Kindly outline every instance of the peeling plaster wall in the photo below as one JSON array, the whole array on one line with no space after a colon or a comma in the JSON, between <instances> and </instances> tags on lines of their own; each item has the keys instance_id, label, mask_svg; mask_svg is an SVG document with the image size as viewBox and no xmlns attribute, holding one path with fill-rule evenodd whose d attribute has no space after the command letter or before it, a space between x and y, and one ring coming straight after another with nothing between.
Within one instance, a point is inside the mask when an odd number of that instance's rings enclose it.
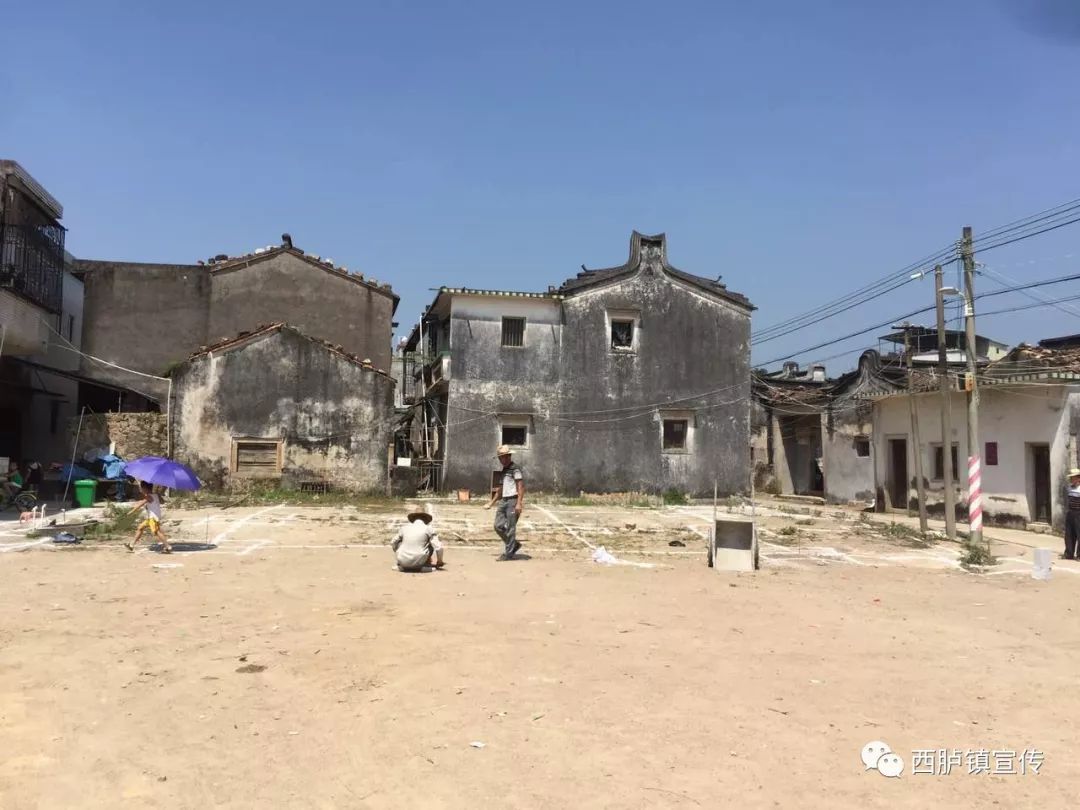
<instances>
[{"instance_id":1,"label":"peeling plaster wall","mask_svg":"<svg viewBox=\"0 0 1080 810\"><path fill-rule=\"evenodd\" d=\"M341 346L348 352L371 360L375 367L390 372L393 302L390 295L327 272L290 253L281 253L245 266L213 272L209 319L208 343L235 336L241 329L252 329L260 323L286 322L307 334Z\"/></svg>"},{"instance_id":2,"label":"peeling plaster wall","mask_svg":"<svg viewBox=\"0 0 1080 810\"><path fill-rule=\"evenodd\" d=\"M873 432L873 407L868 403L839 397L833 404L831 413L823 415L823 441L825 492L827 500L833 503L847 503L851 501L871 501L875 498L874 475L874 446L871 440L869 456L859 458L856 448L856 439L862 437L869 440Z\"/></svg>"},{"instance_id":3,"label":"peeling plaster wall","mask_svg":"<svg viewBox=\"0 0 1080 810\"><path fill-rule=\"evenodd\" d=\"M460 296L452 301L450 342L452 375L449 385L446 459L444 486L487 492L492 471L499 467L494 455L501 438L499 418L482 414L533 415L528 421L527 448L515 448L515 460L528 474L527 486L534 489L555 489L560 448L557 424L535 416L559 411L559 391L561 383L562 314L558 301L535 299L498 299ZM524 347L501 347L503 316L526 318Z\"/></svg>"},{"instance_id":4,"label":"peeling plaster wall","mask_svg":"<svg viewBox=\"0 0 1080 810\"><path fill-rule=\"evenodd\" d=\"M486 490L499 438L498 420L483 413L531 414L528 447L515 453L531 488L566 492L663 491L671 488L698 495L712 494L714 478L722 495L750 490L749 437L750 418L749 312L677 280L643 261L643 269L616 282L580 292L562 302L532 299L455 297L452 308L451 348L453 375L449 389L450 419L444 487ZM627 419L627 409L698 395L705 391L718 392L702 401L670 405L671 410L710 406L690 416L692 434L689 452L663 452L661 415L654 409ZM612 312L638 317L636 350L622 353L611 348L607 321ZM522 349L501 348L501 317L527 313L526 344Z\"/></svg>"},{"instance_id":5,"label":"peeling plaster wall","mask_svg":"<svg viewBox=\"0 0 1080 810\"><path fill-rule=\"evenodd\" d=\"M1020 525L1033 520L1033 468L1030 444L1048 444L1050 451L1050 479L1052 520L1056 526L1063 522L1065 475L1070 465L1070 426L1080 399L1080 386L1040 386L980 387L979 427L984 457L986 442L998 442L998 465L983 465L982 476L984 517L987 523L999 522ZM887 441L891 438L906 438L908 443L908 470L910 482L914 481L915 468L907 400L903 395L875 402L875 422L874 449L877 478L881 486L888 486ZM916 396L923 449L924 478L928 479L927 502L932 511L942 512L944 500L943 482L934 478L932 445L941 445L940 399L936 393ZM958 392L951 397L953 442L958 444L957 504L964 505L967 499L967 461L966 396ZM913 500L917 493L912 485L908 496Z\"/></svg>"},{"instance_id":6,"label":"peeling plaster wall","mask_svg":"<svg viewBox=\"0 0 1080 810\"><path fill-rule=\"evenodd\" d=\"M283 443L282 483L288 487L304 480L328 480L337 486L358 491L384 491L387 478L387 448L392 436L393 379L362 368L290 330L277 331L228 352L199 357L178 369L174 376L174 424L175 458L189 464L213 487L235 483L231 471L233 438L281 439Z\"/></svg>"}]
</instances>

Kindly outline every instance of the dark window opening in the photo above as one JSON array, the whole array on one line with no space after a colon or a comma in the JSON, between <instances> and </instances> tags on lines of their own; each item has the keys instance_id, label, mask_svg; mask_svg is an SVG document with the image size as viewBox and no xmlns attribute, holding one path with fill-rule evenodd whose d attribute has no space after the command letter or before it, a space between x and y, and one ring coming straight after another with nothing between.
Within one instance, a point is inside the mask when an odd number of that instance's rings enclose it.
<instances>
[{"instance_id":1,"label":"dark window opening","mask_svg":"<svg viewBox=\"0 0 1080 810\"><path fill-rule=\"evenodd\" d=\"M944 480L944 459L943 448L939 445L934 447L934 480ZM952 478L953 482L958 482L958 448L957 444L951 444L951 460Z\"/></svg>"},{"instance_id":2,"label":"dark window opening","mask_svg":"<svg viewBox=\"0 0 1080 810\"><path fill-rule=\"evenodd\" d=\"M69 342L73 341L74 335L74 327L75 319L73 315L68 315L68 338Z\"/></svg>"},{"instance_id":3,"label":"dark window opening","mask_svg":"<svg viewBox=\"0 0 1080 810\"><path fill-rule=\"evenodd\" d=\"M58 427L60 404L58 401L54 400L50 403L50 434L55 435Z\"/></svg>"},{"instance_id":4,"label":"dark window opening","mask_svg":"<svg viewBox=\"0 0 1080 810\"><path fill-rule=\"evenodd\" d=\"M870 456L870 441L867 439L855 439L855 448L857 457L865 458Z\"/></svg>"},{"instance_id":5,"label":"dark window opening","mask_svg":"<svg viewBox=\"0 0 1080 810\"><path fill-rule=\"evenodd\" d=\"M681 450L686 449L687 445L688 427L688 420L682 419L665 419L663 422L663 450Z\"/></svg>"},{"instance_id":6,"label":"dark window opening","mask_svg":"<svg viewBox=\"0 0 1080 810\"><path fill-rule=\"evenodd\" d=\"M987 466L994 466L998 465L998 442L987 442L985 446L985 459Z\"/></svg>"},{"instance_id":7,"label":"dark window opening","mask_svg":"<svg viewBox=\"0 0 1080 810\"><path fill-rule=\"evenodd\" d=\"M501 343L503 347L522 347L524 344L525 318L513 317L502 317L502 339Z\"/></svg>"},{"instance_id":8,"label":"dark window opening","mask_svg":"<svg viewBox=\"0 0 1080 810\"><path fill-rule=\"evenodd\" d=\"M524 426L514 426L504 425L501 429L501 443L510 446L525 446L527 442L527 428Z\"/></svg>"},{"instance_id":9,"label":"dark window opening","mask_svg":"<svg viewBox=\"0 0 1080 810\"><path fill-rule=\"evenodd\" d=\"M611 347L617 349L631 349L633 346L634 328L634 324L633 320L613 320L611 322Z\"/></svg>"}]
</instances>

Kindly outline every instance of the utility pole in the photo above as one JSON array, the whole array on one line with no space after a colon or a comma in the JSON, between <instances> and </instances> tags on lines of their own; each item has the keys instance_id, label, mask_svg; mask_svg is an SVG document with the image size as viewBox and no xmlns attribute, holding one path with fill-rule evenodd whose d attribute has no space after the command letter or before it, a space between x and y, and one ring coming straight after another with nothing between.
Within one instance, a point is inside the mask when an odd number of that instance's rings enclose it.
<instances>
[{"instance_id":1,"label":"utility pole","mask_svg":"<svg viewBox=\"0 0 1080 810\"><path fill-rule=\"evenodd\" d=\"M940 264L934 267L934 275L937 321L938 349L938 370L941 399L942 443L946 534L949 540L956 540L955 509L955 496L951 455L952 435L951 416L951 388L948 371L944 302L943 269Z\"/></svg>"},{"instance_id":2,"label":"utility pole","mask_svg":"<svg viewBox=\"0 0 1080 810\"><path fill-rule=\"evenodd\" d=\"M966 350L968 374L965 383L968 407L967 432L969 457L968 462L968 492L969 542L973 545L982 544L981 459L978 431L978 417L979 395L977 383L977 354L973 284L975 269L971 226L965 226L962 233L961 256L963 263L965 304Z\"/></svg>"},{"instance_id":3,"label":"utility pole","mask_svg":"<svg viewBox=\"0 0 1080 810\"><path fill-rule=\"evenodd\" d=\"M904 330L904 336L905 356L908 374L908 397L916 476L920 530L924 535L928 532L924 476L923 471L923 460L922 445L920 437L917 407L914 395L914 383L910 336L911 324L906 322L899 327Z\"/></svg>"}]
</instances>

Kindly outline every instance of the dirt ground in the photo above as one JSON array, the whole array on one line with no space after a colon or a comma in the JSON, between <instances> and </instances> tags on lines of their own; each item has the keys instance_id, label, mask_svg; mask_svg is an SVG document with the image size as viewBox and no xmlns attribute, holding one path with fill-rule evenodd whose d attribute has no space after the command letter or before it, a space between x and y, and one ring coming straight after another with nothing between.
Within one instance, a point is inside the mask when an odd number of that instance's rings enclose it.
<instances>
[{"instance_id":1,"label":"dirt ground","mask_svg":"<svg viewBox=\"0 0 1080 810\"><path fill-rule=\"evenodd\" d=\"M167 528L177 542L178 554L126 553L117 543L58 546L5 522L0 533L0 808L373 808L1004 807L1070 807L1080 780L1077 669L1080 568L1057 562L1048 583L1030 578L1030 547L1058 547L1053 537L996 546L1003 563L980 575L959 569L957 548L944 542L925 547L903 530L829 508L793 513L759 510L762 570L738 575L707 568L703 541L711 520L710 507L638 508L529 505L523 526L527 559L499 563L490 514L473 505L435 503L437 524L448 547L445 571L408 575L395 572L386 542L400 510L276 506L169 512ZM912 774L914 750L1041 751L1038 774ZM864 744L882 739L906 762L902 777L888 779L859 761ZM601 544L629 565L602 566L589 558Z\"/></svg>"}]
</instances>

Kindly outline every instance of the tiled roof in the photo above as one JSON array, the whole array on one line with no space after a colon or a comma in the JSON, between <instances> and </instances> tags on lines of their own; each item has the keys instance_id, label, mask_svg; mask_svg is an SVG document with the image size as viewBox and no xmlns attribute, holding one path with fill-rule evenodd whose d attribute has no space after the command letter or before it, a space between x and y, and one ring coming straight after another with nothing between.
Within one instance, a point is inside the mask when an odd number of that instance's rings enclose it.
<instances>
[{"instance_id":1,"label":"tiled roof","mask_svg":"<svg viewBox=\"0 0 1080 810\"><path fill-rule=\"evenodd\" d=\"M515 291L474 289L468 288L452 288L444 286L439 288L439 293L499 297L510 297L539 299L562 300L565 296L557 292L545 292L547 293Z\"/></svg>"},{"instance_id":2,"label":"tiled roof","mask_svg":"<svg viewBox=\"0 0 1080 810\"><path fill-rule=\"evenodd\" d=\"M239 256L228 257L218 256L206 263L212 272L225 272L249 266L284 253L290 254L329 273L362 285L393 298L395 302L400 299L392 290L391 285L367 278L361 273L350 272L343 266L336 265L332 260L324 259L318 255L308 254L297 248L284 245L278 245L258 249L250 253Z\"/></svg>"},{"instance_id":3,"label":"tiled roof","mask_svg":"<svg viewBox=\"0 0 1080 810\"><path fill-rule=\"evenodd\" d=\"M374 367L370 359L362 359L346 351L342 346L311 336L284 322L261 324L252 331L241 332L234 337L224 339L214 344L200 347L198 351L190 355L189 362L212 353L225 352L239 348L255 339L283 330L287 330L311 342L319 345L328 351L364 369L388 377L392 376L385 371Z\"/></svg>"},{"instance_id":4,"label":"tiled roof","mask_svg":"<svg viewBox=\"0 0 1080 810\"><path fill-rule=\"evenodd\" d=\"M1004 382L1020 382L1042 380L1080 381L1080 347L1060 348L1050 348L1021 344L1000 360L991 364L985 369L983 378L987 383Z\"/></svg>"}]
</instances>

